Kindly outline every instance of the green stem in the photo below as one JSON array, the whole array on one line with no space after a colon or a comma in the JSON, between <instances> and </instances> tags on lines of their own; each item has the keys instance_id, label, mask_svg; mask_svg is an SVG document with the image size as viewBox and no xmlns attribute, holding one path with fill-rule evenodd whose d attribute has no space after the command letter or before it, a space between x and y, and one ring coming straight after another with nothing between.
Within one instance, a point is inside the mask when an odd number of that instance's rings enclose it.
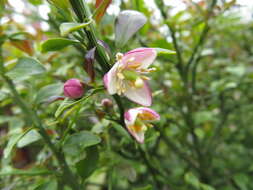
<instances>
[{"instance_id":1,"label":"green stem","mask_svg":"<svg viewBox=\"0 0 253 190\"><path fill-rule=\"evenodd\" d=\"M109 61L106 56L106 54L103 48L98 44L96 36L96 32L94 27L92 23L91 25L90 23L89 28L88 27L84 29L86 36L87 34L87 39L89 39L90 45L92 47L96 47L97 53L96 58L102 69L104 74L109 71L111 67L109 63ZM90 19L92 15L91 14L89 8L85 2L81 0L69 0L75 13L77 16L80 22L84 22L86 20ZM113 97L117 104L120 112L120 118L121 124L124 128L125 127L124 120L124 108L120 98L118 95L114 95Z\"/></svg>"},{"instance_id":2,"label":"green stem","mask_svg":"<svg viewBox=\"0 0 253 190\"><path fill-rule=\"evenodd\" d=\"M108 71L109 71L110 67L109 60L107 59L105 51L103 49L98 43L96 36L94 25L91 23L88 27L84 29L86 35L89 40L90 44L90 48L96 47L97 52L96 59L97 59L99 64L105 73ZM69 0L71 4L73 9L79 20L79 22L83 22L86 20L92 19L91 18L91 14L89 8L84 1L80 0Z\"/></svg>"},{"instance_id":3,"label":"green stem","mask_svg":"<svg viewBox=\"0 0 253 190\"><path fill-rule=\"evenodd\" d=\"M168 147L183 160L191 167L197 171L200 171L198 167L193 160L192 160L183 152L168 138L167 137L162 130L157 127L156 129L155 127L156 130L160 132L161 137L167 146Z\"/></svg>"}]
</instances>

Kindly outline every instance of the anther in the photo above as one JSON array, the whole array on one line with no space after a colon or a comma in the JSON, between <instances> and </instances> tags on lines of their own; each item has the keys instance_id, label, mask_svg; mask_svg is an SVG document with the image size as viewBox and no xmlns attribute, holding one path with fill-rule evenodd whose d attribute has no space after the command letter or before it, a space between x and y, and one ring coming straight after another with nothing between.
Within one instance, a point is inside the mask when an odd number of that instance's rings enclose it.
<instances>
[{"instance_id":1,"label":"anther","mask_svg":"<svg viewBox=\"0 0 253 190\"><path fill-rule=\"evenodd\" d=\"M119 52L119 53L116 54L116 60L118 61L122 59L124 55L123 54Z\"/></svg>"}]
</instances>

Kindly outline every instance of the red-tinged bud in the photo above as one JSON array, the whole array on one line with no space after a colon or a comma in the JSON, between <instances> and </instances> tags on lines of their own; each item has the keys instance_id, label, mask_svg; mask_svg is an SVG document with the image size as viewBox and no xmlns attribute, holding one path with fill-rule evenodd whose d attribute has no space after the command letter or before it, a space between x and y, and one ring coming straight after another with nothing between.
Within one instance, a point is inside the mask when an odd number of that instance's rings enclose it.
<instances>
[{"instance_id":1,"label":"red-tinged bud","mask_svg":"<svg viewBox=\"0 0 253 190\"><path fill-rule=\"evenodd\" d=\"M111 108L113 106L113 102L109 99L108 98L104 98L103 100L102 98L101 105L106 108Z\"/></svg>"},{"instance_id":2,"label":"red-tinged bud","mask_svg":"<svg viewBox=\"0 0 253 190\"><path fill-rule=\"evenodd\" d=\"M70 98L72 99L76 99L82 97L84 93L84 87L82 82L78 79L72 78L74 79L70 79L64 83L64 94L65 96Z\"/></svg>"}]
</instances>

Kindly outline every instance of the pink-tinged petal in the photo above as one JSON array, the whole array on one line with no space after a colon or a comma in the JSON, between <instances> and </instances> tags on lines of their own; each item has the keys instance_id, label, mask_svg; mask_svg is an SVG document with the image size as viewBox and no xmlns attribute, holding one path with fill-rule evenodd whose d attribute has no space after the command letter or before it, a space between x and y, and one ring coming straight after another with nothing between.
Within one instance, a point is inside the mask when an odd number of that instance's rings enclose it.
<instances>
[{"instance_id":1,"label":"pink-tinged petal","mask_svg":"<svg viewBox=\"0 0 253 190\"><path fill-rule=\"evenodd\" d=\"M139 48L132 50L124 54L122 61L124 64L128 64L129 67L134 66L134 67L138 66L139 69L145 69L149 67L154 61L157 55L157 53L155 49L153 48Z\"/></svg>"},{"instance_id":2,"label":"pink-tinged petal","mask_svg":"<svg viewBox=\"0 0 253 190\"><path fill-rule=\"evenodd\" d=\"M105 74L103 78L104 85L106 88L109 94L115 94L117 90L116 87L117 73L117 69L120 63L118 62L116 63L115 63L113 67L110 70L110 71Z\"/></svg>"},{"instance_id":3,"label":"pink-tinged petal","mask_svg":"<svg viewBox=\"0 0 253 190\"><path fill-rule=\"evenodd\" d=\"M126 125L133 125L135 122L139 112L140 111L136 108L132 108L125 112L124 116Z\"/></svg>"},{"instance_id":4,"label":"pink-tinged petal","mask_svg":"<svg viewBox=\"0 0 253 190\"><path fill-rule=\"evenodd\" d=\"M141 107L137 108L139 111L139 115L143 120L150 121L155 121L160 120L160 116L157 112L152 109L144 107Z\"/></svg>"},{"instance_id":5,"label":"pink-tinged petal","mask_svg":"<svg viewBox=\"0 0 253 190\"><path fill-rule=\"evenodd\" d=\"M137 142L142 143L144 143L145 136L144 135L145 132L143 131L138 132L138 133L132 130L131 128L127 127L127 128L130 133L137 141Z\"/></svg>"},{"instance_id":6,"label":"pink-tinged petal","mask_svg":"<svg viewBox=\"0 0 253 190\"><path fill-rule=\"evenodd\" d=\"M150 106L152 103L152 94L150 89L146 81L144 81L144 84L142 88L136 88L129 86L127 87L125 92L124 93L125 96L132 101L138 104L145 106Z\"/></svg>"},{"instance_id":7,"label":"pink-tinged petal","mask_svg":"<svg viewBox=\"0 0 253 190\"><path fill-rule=\"evenodd\" d=\"M132 108L125 112L124 116L125 120L125 123L127 128L129 132L139 143L143 143L144 141L144 131L141 131L137 132L133 130L135 129L131 128L135 125L135 122L137 118L137 117L141 110L140 110L137 108Z\"/></svg>"}]
</instances>

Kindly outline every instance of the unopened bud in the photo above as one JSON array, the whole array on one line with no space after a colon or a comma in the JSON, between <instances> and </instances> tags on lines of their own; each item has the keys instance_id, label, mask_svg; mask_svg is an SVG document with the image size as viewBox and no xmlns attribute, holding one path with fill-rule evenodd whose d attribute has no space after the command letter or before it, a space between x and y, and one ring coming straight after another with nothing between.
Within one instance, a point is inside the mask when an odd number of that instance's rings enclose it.
<instances>
[{"instance_id":1,"label":"unopened bud","mask_svg":"<svg viewBox=\"0 0 253 190\"><path fill-rule=\"evenodd\" d=\"M104 98L103 100L102 98L101 104L103 107L108 108L112 107L113 106L113 102L109 99L108 98Z\"/></svg>"},{"instance_id":2,"label":"unopened bud","mask_svg":"<svg viewBox=\"0 0 253 190\"><path fill-rule=\"evenodd\" d=\"M76 99L82 97L84 93L84 87L80 80L78 79L72 78L74 79L70 79L64 83L64 94L65 96L70 98L72 99Z\"/></svg>"}]
</instances>

